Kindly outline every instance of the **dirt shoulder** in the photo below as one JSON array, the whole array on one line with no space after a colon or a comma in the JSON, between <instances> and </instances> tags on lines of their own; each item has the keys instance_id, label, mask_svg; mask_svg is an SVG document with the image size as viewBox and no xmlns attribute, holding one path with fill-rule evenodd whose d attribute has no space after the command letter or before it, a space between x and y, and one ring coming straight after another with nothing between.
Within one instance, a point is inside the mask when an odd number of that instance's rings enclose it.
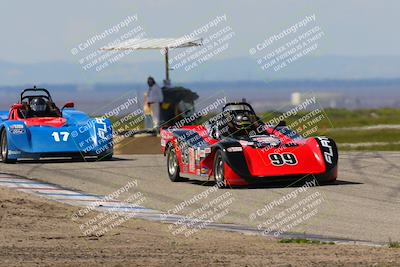
<instances>
[{"instance_id":1,"label":"dirt shoulder","mask_svg":"<svg viewBox=\"0 0 400 267\"><path fill-rule=\"evenodd\" d=\"M168 225L140 220L130 220L98 238L94 236L90 237L84 236L78 226L87 219L80 218L76 221L71 221L71 216L78 208L72 207L27 194L4 188L0 188L0 266L30 266L39 264L41 266L75 266L80 265L91 266L96 265L119 266L174 266L178 265L189 266L233 266L373 266L400 266L400 249L382 248L374 248L361 246L339 245L315 245L281 244L275 240L256 236L248 236L241 234L207 230L195 234L187 238L180 236L173 236L168 230Z\"/></svg>"},{"instance_id":2,"label":"dirt shoulder","mask_svg":"<svg viewBox=\"0 0 400 267\"><path fill-rule=\"evenodd\" d=\"M161 154L161 148L160 141L161 141L160 137L152 136L141 136L139 137L126 137L119 143L115 146L114 151L115 155L130 154Z\"/></svg>"}]
</instances>

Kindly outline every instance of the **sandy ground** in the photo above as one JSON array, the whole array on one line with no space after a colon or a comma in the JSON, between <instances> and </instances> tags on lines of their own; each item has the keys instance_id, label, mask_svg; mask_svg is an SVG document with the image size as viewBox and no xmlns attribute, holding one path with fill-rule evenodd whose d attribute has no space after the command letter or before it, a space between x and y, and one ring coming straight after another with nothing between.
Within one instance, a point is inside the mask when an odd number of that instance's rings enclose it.
<instances>
[{"instance_id":1,"label":"sandy ground","mask_svg":"<svg viewBox=\"0 0 400 267\"><path fill-rule=\"evenodd\" d=\"M118 155L125 154L161 154L161 147L160 143L161 139L160 137L152 136L142 136L137 138L130 137L124 138L122 142L118 143L114 149L114 154Z\"/></svg>"},{"instance_id":2,"label":"sandy ground","mask_svg":"<svg viewBox=\"0 0 400 267\"><path fill-rule=\"evenodd\" d=\"M273 239L257 236L248 236L241 234L207 230L195 234L187 238L173 236L168 230L168 225L139 220L130 220L99 237L83 235L79 228L80 223L88 218L81 218L76 221L71 221L71 216L77 209L73 207L9 189L0 188L0 266L75 266L79 265L92 266L96 265L119 266L135 265L140 266L174 266L178 265L187 266L283 266L400 266L400 249L388 248L375 248L362 246L342 245L312 245L282 244Z\"/></svg>"}]
</instances>

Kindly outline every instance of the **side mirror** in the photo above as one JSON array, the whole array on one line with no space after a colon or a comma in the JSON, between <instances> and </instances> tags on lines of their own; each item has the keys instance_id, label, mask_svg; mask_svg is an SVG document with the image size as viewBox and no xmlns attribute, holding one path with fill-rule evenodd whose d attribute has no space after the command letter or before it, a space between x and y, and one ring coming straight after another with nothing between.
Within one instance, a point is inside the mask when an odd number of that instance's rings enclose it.
<instances>
[{"instance_id":1,"label":"side mirror","mask_svg":"<svg viewBox=\"0 0 400 267\"><path fill-rule=\"evenodd\" d=\"M62 109L67 108L74 108L74 103L72 102L69 102L65 103L65 104L62 108Z\"/></svg>"},{"instance_id":2,"label":"side mirror","mask_svg":"<svg viewBox=\"0 0 400 267\"><path fill-rule=\"evenodd\" d=\"M22 109L23 108L23 104L18 103L18 104L11 105L13 106L10 108L15 109Z\"/></svg>"},{"instance_id":3,"label":"side mirror","mask_svg":"<svg viewBox=\"0 0 400 267\"><path fill-rule=\"evenodd\" d=\"M273 129L272 133L274 133L278 127L283 127L287 126L286 121L280 121Z\"/></svg>"}]
</instances>

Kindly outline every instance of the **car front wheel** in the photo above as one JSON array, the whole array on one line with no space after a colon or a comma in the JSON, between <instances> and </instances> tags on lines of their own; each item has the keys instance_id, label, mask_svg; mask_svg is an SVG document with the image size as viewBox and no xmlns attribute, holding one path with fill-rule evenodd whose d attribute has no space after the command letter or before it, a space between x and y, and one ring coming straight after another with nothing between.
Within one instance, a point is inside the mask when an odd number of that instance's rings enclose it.
<instances>
[{"instance_id":1,"label":"car front wheel","mask_svg":"<svg viewBox=\"0 0 400 267\"><path fill-rule=\"evenodd\" d=\"M225 163L222 156L222 152L219 150L217 150L215 155L213 168L214 178L218 188L224 188L225 186L225 182L224 169Z\"/></svg>"},{"instance_id":2,"label":"car front wheel","mask_svg":"<svg viewBox=\"0 0 400 267\"><path fill-rule=\"evenodd\" d=\"M14 159L9 159L8 156L8 150L7 135L6 130L3 130L1 133L1 140L0 144L1 150L1 161L4 163L13 163L17 161Z\"/></svg>"},{"instance_id":3,"label":"car front wheel","mask_svg":"<svg viewBox=\"0 0 400 267\"><path fill-rule=\"evenodd\" d=\"M171 144L168 149L167 152L167 169L169 177L172 182L177 182L182 180L182 178L180 176L180 172L179 165L176 153L174 148Z\"/></svg>"}]
</instances>

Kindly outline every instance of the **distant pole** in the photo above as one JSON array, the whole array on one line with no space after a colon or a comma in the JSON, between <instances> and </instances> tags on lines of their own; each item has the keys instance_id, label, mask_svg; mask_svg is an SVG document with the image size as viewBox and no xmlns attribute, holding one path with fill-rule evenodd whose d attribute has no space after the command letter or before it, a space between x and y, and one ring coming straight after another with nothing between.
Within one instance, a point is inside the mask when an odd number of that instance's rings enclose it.
<instances>
[{"instance_id":1,"label":"distant pole","mask_svg":"<svg viewBox=\"0 0 400 267\"><path fill-rule=\"evenodd\" d=\"M168 52L169 52L168 48L165 48L165 70L166 80L168 83L170 79L169 78L169 63Z\"/></svg>"}]
</instances>

